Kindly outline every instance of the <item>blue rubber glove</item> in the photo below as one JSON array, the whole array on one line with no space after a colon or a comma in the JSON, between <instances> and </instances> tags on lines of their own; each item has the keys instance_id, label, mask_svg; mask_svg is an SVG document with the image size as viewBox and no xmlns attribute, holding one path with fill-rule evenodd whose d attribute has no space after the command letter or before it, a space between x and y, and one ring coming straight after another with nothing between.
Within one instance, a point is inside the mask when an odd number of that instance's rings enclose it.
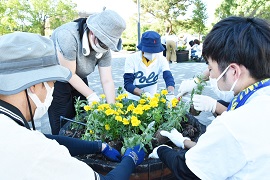
<instances>
[{"instance_id":1,"label":"blue rubber glove","mask_svg":"<svg viewBox=\"0 0 270 180\"><path fill-rule=\"evenodd\" d=\"M110 160L112 161L119 162L121 161L121 154L115 149L111 147L107 144L106 145L106 146L102 152L100 152Z\"/></svg>"},{"instance_id":2,"label":"blue rubber glove","mask_svg":"<svg viewBox=\"0 0 270 180\"><path fill-rule=\"evenodd\" d=\"M134 146L133 148L128 148L125 153L123 157L128 156L132 158L136 166L142 163L144 159L145 153L142 147L141 150L140 147L140 145L136 145L138 146ZM139 152L139 148L140 150Z\"/></svg>"}]
</instances>

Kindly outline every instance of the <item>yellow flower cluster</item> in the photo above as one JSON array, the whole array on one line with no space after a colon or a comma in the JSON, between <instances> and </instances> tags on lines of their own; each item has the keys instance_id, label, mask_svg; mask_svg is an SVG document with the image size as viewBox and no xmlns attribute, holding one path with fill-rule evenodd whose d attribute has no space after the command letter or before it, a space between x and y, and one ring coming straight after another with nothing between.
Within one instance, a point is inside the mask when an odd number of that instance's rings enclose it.
<instances>
[{"instance_id":1,"label":"yellow flower cluster","mask_svg":"<svg viewBox=\"0 0 270 180\"><path fill-rule=\"evenodd\" d=\"M98 102L93 102L90 106L85 102L78 100L76 107L82 107L83 111L78 109L76 119L87 124L86 130L83 138L86 140L93 140L100 139L104 141L117 140L124 140L124 146L131 146L134 140L134 145L140 141L144 147L146 143L150 146L152 136L150 135L160 128L166 129L173 128L171 121L177 121L181 118L182 114L177 112L183 108L180 105L179 100L175 98L169 102L166 98L168 91L166 90L162 90L151 98L142 95L138 101L127 100L127 94L119 94L116 98L116 104L109 104L105 102L105 94L100 95L102 101ZM155 121L154 126L149 129L148 126L153 121ZM143 134L147 128L148 130L147 135Z\"/></svg>"}]
</instances>

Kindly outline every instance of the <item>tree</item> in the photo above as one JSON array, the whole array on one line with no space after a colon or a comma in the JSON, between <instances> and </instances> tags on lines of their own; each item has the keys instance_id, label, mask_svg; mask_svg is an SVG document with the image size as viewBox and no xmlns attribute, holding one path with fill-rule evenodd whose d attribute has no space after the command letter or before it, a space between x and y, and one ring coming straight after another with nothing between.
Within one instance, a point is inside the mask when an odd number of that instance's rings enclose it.
<instances>
[{"instance_id":1,"label":"tree","mask_svg":"<svg viewBox=\"0 0 270 180\"><path fill-rule=\"evenodd\" d=\"M215 14L215 16L219 18L220 19L233 15L249 17L256 17L263 18L269 20L270 20L270 12L269 14L270 8L270 4L268 0L223 0L223 1L220 6L216 9Z\"/></svg>"},{"instance_id":2,"label":"tree","mask_svg":"<svg viewBox=\"0 0 270 180\"><path fill-rule=\"evenodd\" d=\"M140 5L144 12L150 13L152 15L159 21L160 26L164 26L164 29L167 28L169 33L173 31L173 25L176 24L179 19L180 15L184 16L186 12L187 8L187 6L191 4L191 0L140 0ZM132 1L137 2L137 0Z\"/></svg>"},{"instance_id":3,"label":"tree","mask_svg":"<svg viewBox=\"0 0 270 180\"><path fill-rule=\"evenodd\" d=\"M206 27L206 25L205 24L208 17L206 11L206 5L200 0L194 0L194 3L195 7L193 11L192 22L192 30L193 28L195 32L199 33L199 38L200 40L200 36L204 31Z\"/></svg>"},{"instance_id":4,"label":"tree","mask_svg":"<svg viewBox=\"0 0 270 180\"><path fill-rule=\"evenodd\" d=\"M0 7L0 11L2 11L1 16L1 26L0 26L2 34L15 31L25 31L34 33L38 33L45 36L45 31L48 26L53 29L59 26L64 23L75 19L78 15L75 9L76 5L70 0L7 0L5 1L1 1Z\"/></svg>"}]
</instances>

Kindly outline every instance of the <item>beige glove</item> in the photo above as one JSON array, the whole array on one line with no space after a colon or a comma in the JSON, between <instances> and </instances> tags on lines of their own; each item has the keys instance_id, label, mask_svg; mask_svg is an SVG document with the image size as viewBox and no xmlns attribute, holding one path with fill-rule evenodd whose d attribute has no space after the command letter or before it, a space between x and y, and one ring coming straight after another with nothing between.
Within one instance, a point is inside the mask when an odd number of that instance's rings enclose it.
<instances>
[{"instance_id":1,"label":"beige glove","mask_svg":"<svg viewBox=\"0 0 270 180\"><path fill-rule=\"evenodd\" d=\"M216 109L217 102L218 101L208 96L200 95L196 95L196 94L194 95L192 100L193 100L194 109L198 111L203 111L210 112L214 113Z\"/></svg>"}]
</instances>

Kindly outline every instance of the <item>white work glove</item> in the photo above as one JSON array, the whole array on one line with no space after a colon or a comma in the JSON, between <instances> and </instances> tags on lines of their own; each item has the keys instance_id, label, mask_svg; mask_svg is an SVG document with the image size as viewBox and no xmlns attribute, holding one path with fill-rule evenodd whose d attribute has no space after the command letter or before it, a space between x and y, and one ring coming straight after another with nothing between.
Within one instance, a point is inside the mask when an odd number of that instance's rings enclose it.
<instances>
[{"instance_id":1,"label":"white work glove","mask_svg":"<svg viewBox=\"0 0 270 180\"><path fill-rule=\"evenodd\" d=\"M193 100L194 109L198 111L205 111L214 113L216 109L217 100L214 99L208 96L200 95L196 95L196 93L193 97L192 102Z\"/></svg>"},{"instance_id":2,"label":"white work glove","mask_svg":"<svg viewBox=\"0 0 270 180\"><path fill-rule=\"evenodd\" d=\"M94 93L90 94L87 98L88 104L91 105L93 101L94 102L100 102L100 98L98 97L96 93Z\"/></svg>"},{"instance_id":3,"label":"white work glove","mask_svg":"<svg viewBox=\"0 0 270 180\"><path fill-rule=\"evenodd\" d=\"M184 149L184 140L188 139L189 140L191 139L187 137L182 137L184 136L180 133L179 133L175 128L170 131L172 132L164 131L165 130L160 131L160 134L163 136L165 136L169 138L177 147L182 147L180 148Z\"/></svg>"},{"instance_id":4,"label":"white work glove","mask_svg":"<svg viewBox=\"0 0 270 180\"><path fill-rule=\"evenodd\" d=\"M195 79L190 79L188 80L183 80L179 87L178 91L179 93L177 96L177 98L184 95L186 93L190 93L197 85L194 80Z\"/></svg>"},{"instance_id":5,"label":"white work glove","mask_svg":"<svg viewBox=\"0 0 270 180\"><path fill-rule=\"evenodd\" d=\"M165 146L172 149L172 147L165 145L161 145L159 146L154 148L151 154L149 154L148 158L153 158L158 159L159 157L157 153L157 149L162 146Z\"/></svg>"},{"instance_id":6,"label":"white work glove","mask_svg":"<svg viewBox=\"0 0 270 180\"><path fill-rule=\"evenodd\" d=\"M167 96L166 94L166 99L171 102L175 97L176 99L176 96L172 94L168 94Z\"/></svg>"},{"instance_id":7,"label":"white work glove","mask_svg":"<svg viewBox=\"0 0 270 180\"><path fill-rule=\"evenodd\" d=\"M151 98L152 98L152 96L149 92L145 92L143 93L146 97Z\"/></svg>"},{"instance_id":8,"label":"white work glove","mask_svg":"<svg viewBox=\"0 0 270 180\"><path fill-rule=\"evenodd\" d=\"M166 99L171 102L172 102L173 99L176 98L176 97L173 92L169 92L166 96Z\"/></svg>"}]
</instances>

